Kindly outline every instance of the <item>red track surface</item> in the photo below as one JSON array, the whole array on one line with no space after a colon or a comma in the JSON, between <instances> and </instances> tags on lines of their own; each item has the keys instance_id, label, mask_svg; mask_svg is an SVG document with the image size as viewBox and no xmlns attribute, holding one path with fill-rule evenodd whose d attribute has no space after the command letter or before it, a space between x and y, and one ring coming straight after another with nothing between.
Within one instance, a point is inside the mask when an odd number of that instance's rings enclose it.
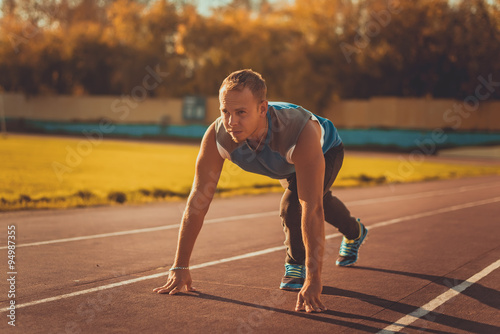
<instances>
[{"instance_id":1,"label":"red track surface","mask_svg":"<svg viewBox=\"0 0 500 334\"><path fill-rule=\"evenodd\" d=\"M195 286L200 292L173 296L154 294L151 289L164 284L165 277L149 278L154 274L166 272L170 266L176 248L177 228L143 231L139 229L179 224L184 204L178 203L52 211L17 212L0 214L2 276L7 276L7 225L16 224L16 327L9 326L5 309L0 318L0 333L267 333L279 332L302 333L378 332L486 268L500 259L500 176L349 189L338 189L334 191L348 206L354 215L361 218L369 230L368 240L361 249L361 258L353 268L337 268L334 263L341 239L334 228L327 226L328 241L323 274L323 301L329 310L323 313L308 314L293 311L297 293L280 291L278 287L284 268L283 234L278 214L280 194L215 200L197 242L191 263L202 267L191 271ZM491 272L454 298L440 304L434 311L423 316L401 330L406 333L500 333L500 268ZM9 286L4 278L0 285L0 308L7 308ZM131 230L139 230L129 234L92 237L82 240L57 240ZM48 240L57 241L49 244L36 244ZM265 213L253 218L244 215ZM219 264L210 261L229 259ZM231 258L243 254L243 259ZM81 295L67 295L81 291ZM103 287L101 291L88 290Z\"/></svg>"}]
</instances>

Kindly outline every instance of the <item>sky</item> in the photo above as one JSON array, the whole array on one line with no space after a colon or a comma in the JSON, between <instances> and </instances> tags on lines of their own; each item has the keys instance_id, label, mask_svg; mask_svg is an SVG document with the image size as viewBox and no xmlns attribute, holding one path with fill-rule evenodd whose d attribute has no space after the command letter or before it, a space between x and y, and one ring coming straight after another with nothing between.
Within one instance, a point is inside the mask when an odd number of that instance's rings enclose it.
<instances>
[{"instance_id":1,"label":"sky","mask_svg":"<svg viewBox=\"0 0 500 334\"><path fill-rule=\"evenodd\" d=\"M217 7L223 5L225 5L231 2L231 0L197 0L199 12L204 15L210 14L210 9L213 7ZM269 0L270 3L274 3L285 2L293 3L294 0Z\"/></svg>"},{"instance_id":2,"label":"sky","mask_svg":"<svg viewBox=\"0 0 500 334\"><path fill-rule=\"evenodd\" d=\"M216 7L230 3L233 0L196 0L197 4L198 2L198 6L199 12L203 15L208 15L210 14L210 10L212 7ZM270 3L274 3L285 2L292 3L295 1L293 0L269 0ZM460 0L449 0L450 3L455 3L459 1ZM496 1L494 0L488 0L486 1L492 4ZM0 4L1 2L3 0L0 0Z\"/></svg>"},{"instance_id":3,"label":"sky","mask_svg":"<svg viewBox=\"0 0 500 334\"><path fill-rule=\"evenodd\" d=\"M216 7L230 3L233 0L195 0L198 4L199 12L204 15L206 15L210 14L210 9L214 7ZM293 0L269 0L270 3L274 3L285 2L292 3L295 1ZM487 0L487 2L492 3L496 2L495 1L495 0ZM457 0L449 0L451 3L459 1ZM4 0L0 0L0 7L3 1Z\"/></svg>"},{"instance_id":4,"label":"sky","mask_svg":"<svg viewBox=\"0 0 500 334\"><path fill-rule=\"evenodd\" d=\"M205 15L211 14L210 13L210 9L213 7L217 7L223 5L225 5L231 2L231 0L195 0L198 4L199 12ZM269 0L270 3L274 3L285 2L293 3L294 0ZM2 5L3 1L4 0L0 0L0 6Z\"/></svg>"}]
</instances>

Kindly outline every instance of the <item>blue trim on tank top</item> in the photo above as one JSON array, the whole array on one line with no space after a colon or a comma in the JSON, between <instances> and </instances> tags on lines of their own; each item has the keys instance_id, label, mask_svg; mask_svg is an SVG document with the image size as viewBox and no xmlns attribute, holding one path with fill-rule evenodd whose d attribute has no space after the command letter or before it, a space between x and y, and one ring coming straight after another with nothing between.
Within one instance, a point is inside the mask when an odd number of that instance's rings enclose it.
<instances>
[{"instance_id":1,"label":"blue trim on tank top","mask_svg":"<svg viewBox=\"0 0 500 334\"><path fill-rule=\"evenodd\" d=\"M275 108L276 110L289 109L300 108L298 107L300 106L285 102L268 102L268 108L271 107Z\"/></svg>"}]
</instances>

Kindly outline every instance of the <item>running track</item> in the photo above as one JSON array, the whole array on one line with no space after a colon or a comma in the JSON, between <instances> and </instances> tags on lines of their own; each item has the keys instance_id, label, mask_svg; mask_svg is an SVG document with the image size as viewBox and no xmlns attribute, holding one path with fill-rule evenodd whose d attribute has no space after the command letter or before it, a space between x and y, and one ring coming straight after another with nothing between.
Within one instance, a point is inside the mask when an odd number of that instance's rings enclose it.
<instances>
[{"instance_id":1,"label":"running track","mask_svg":"<svg viewBox=\"0 0 500 334\"><path fill-rule=\"evenodd\" d=\"M500 333L500 262L500 176L485 177L351 189L336 189L335 194L344 200L355 216L361 217L369 230L368 240L363 246L357 267L337 268L334 264L340 241L337 231L329 225L326 230L328 236L323 275L323 301L329 310L323 313L293 312L297 293L281 291L277 288L284 269L283 235L277 211L280 194L214 200L195 248L191 263L194 285L200 292L173 296L154 294L152 289L163 284L175 252L177 229L184 203L166 203L141 206L108 207L54 211L13 212L0 214L2 277L7 276L7 226L16 224L16 327L8 325L8 284L3 278L0 285L1 333L350 333L389 333L393 331L408 333Z\"/></svg>"}]
</instances>

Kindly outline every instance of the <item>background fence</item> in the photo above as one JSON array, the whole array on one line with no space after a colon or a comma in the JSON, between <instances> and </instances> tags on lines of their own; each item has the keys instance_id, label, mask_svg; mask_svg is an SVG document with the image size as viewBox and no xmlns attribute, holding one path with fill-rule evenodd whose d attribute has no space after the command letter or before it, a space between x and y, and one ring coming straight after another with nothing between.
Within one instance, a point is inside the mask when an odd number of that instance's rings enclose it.
<instances>
[{"instance_id":1,"label":"background fence","mask_svg":"<svg viewBox=\"0 0 500 334\"><path fill-rule=\"evenodd\" d=\"M347 100L334 103L321 114L331 119L340 131L346 145L357 146L380 146L398 148L415 148L419 143L432 141L436 147L443 147L500 143L500 101L488 101L473 103L472 98L461 101L452 99L403 98L379 97L362 100ZM185 138L200 139L209 124L219 116L219 105L217 97L204 98L204 118L195 120L185 119L185 100L173 98L150 98L139 101L128 97L96 96L45 96L27 97L22 94L4 93L3 98L3 106L8 130L13 131L82 134L99 131L108 136Z\"/></svg>"}]
</instances>

